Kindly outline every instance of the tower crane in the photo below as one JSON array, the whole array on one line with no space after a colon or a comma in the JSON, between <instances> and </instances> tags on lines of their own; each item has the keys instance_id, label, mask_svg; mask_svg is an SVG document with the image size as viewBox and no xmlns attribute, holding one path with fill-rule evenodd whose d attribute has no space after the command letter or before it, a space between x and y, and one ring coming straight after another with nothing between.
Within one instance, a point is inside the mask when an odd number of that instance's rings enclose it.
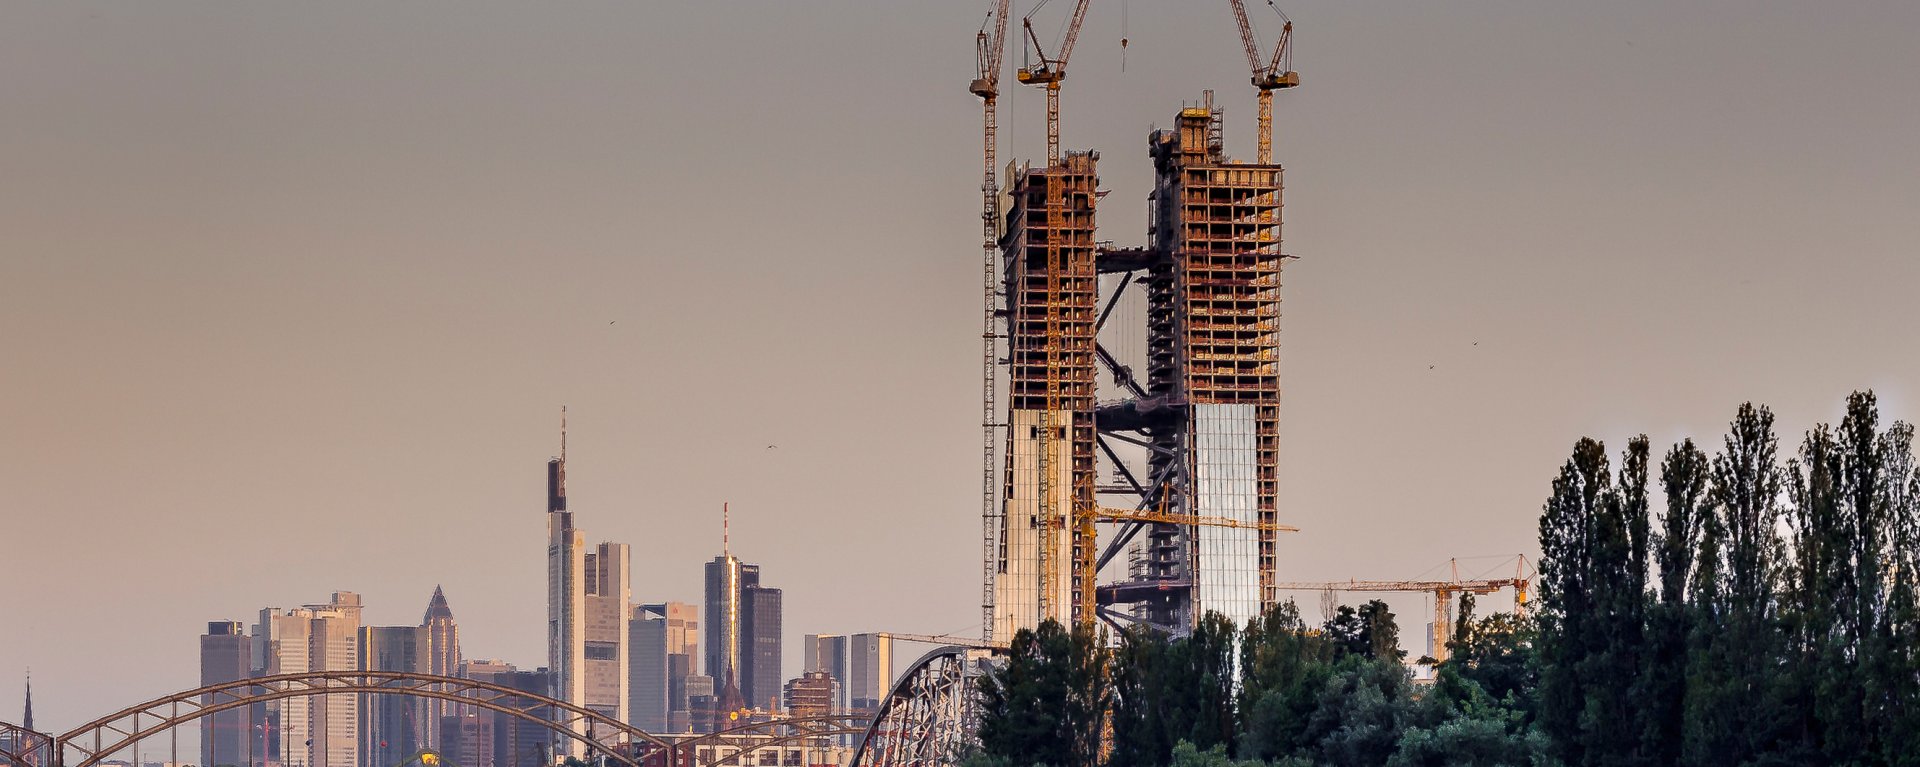
<instances>
[{"instance_id":1,"label":"tower crane","mask_svg":"<svg viewBox=\"0 0 1920 767\"><path fill-rule=\"evenodd\" d=\"M1531 580L1526 571L1526 559L1518 556L1515 576L1506 578L1462 579L1458 577L1457 560L1450 560L1454 570L1453 579L1392 581L1372 580L1355 580L1324 582L1290 582L1276 584L1275 589L1328 592L1431 592L1435 598L1433 658L1439 663L1447 660L1446 635L1454 595L1465 593L1480 595L1491 594L1506 588L1513 588L1515 595L1515 612L1526 613Z\"/></svg>"},{"instance_id":2,"label":"tower crane","mask_svg":"<svg viewBox=\"0 0 1920 767\"><path fill-rule=\"evenodd\" d=\"M995 457L997 402L996 370L997 348L995 321L998 314L999 281L995 278L998 256L998 229L1001 216L996 163L997 139L996 105L1010 0L996 0L995 8L976 36L976 77L969 90L983 101L983 181L982 185L983 281L983 485L982 489L983 559L982 598L984 639L991 641L994 625L994 583L998 506L996 502L997 472Z\"/></svg>"},{"instance_id":3,"label":"tower crane","mask_svg":"<svg viewBox=\"0 0 1920 767\"><path fill-rule=\"evenodd\" d=\"M1298 74L1291 68L1291 21L1274 5L1283 22L1282 32L1272 56L1263 60L1256 42L1243 0L1230 0L1252 75L1252 84L1258 89L1258 144L1257 163L1263 165L1271 164L1272 90L1297 87L1300 82Z\"/></svg>"},{"instance_id":4,"label":"tower crane","mask_svg":"<svg viewBox=\"0 0 1920 767\"><path fill-rule=\"evenodd\" d=\"M1057 58L1048 58L1032 24L1033 14L1045 7L1050 0L1042 0L1022 19L1027 39L1038 59L1038 63L1018 68L1016 78L1023 84L1044 86L1047 97L1047 139L1049 168L1059 163L1059 86L1066 76L1066 68L1091 0L1079 0L1068 22L1064 38L1058 50Z\"/></svg>"},{"instance_id":5,"label":"tower crane","mask_svg":"<svg viewBox=\"0 0 1920 767\"><path fill-rule=\"evenodd\" d=\"M1062 195L1050 191L1045 200L1048 221L1045 266L1047 304L1045 308L1046 402L1038 418L1039 567L1041 579L1038 603L1040 617L1051 616L1060 566L1056 550L1060 527L1055 507L1053 454L1054 419L1060 408L1059 358L1061 339L1061 308L1056 305L1063 268L1060 235L1056 223L1062 219L1065 201ZM1041 0L1023 18L1023 27L1031 50L1039 60L1017 69L1016 78L1023 84L1044 86L1047 96L1048 172L1059 169L1059 92L1067 66L1091 0L1077 0L1056 57L1048 57L1033 27L1032 17L1051 1ZM1090 583L1078 604L1081 621L1091 623L1093 608ZM1090 516L1077 515L1076 530L1086 536L1092 520ZM1091 580L1090 561L1077 571L1084 579ZM1071 432L1071 418L1066 428Z\"/></svg>"}]
</instances>

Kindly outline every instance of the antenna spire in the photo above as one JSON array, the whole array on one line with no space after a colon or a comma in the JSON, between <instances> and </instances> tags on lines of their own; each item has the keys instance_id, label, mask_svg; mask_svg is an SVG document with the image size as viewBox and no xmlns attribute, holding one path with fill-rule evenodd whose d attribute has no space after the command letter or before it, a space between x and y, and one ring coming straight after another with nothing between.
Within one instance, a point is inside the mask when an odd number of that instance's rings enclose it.
<instances>
[{"instance_id":1,"label":"antenna spire","mask_svg":"<svg viewBox=\"0 0 1920 767\"><path fill-rule=\"evenodd\" d=\"M34 729L34 722L31 689L31 673L30 668L26 671L25 704L22 727L28 730Z\"/></svg>"},{"instance_id":2,"label":"antenna spire","mask_svg":"<svg viewBox=\"0 0 1920 767\"><path fill-rule=\"evenodd\" d=\"M723 558L730 559L730 516L729 505L727 502L723 502Z\"/></svg>"},{"instance_id":3,"label":"antenna spire","mask_svg":"<svg viewBox=\"0 0 1920 767\"><path fill-rule=\"evenodd\" d=\"M566 511L565 471L566 455L566 408L563 404L562 409L561 436L561 448L559 457L549 460L548 467L549 513ZM569 521L566 526L571 526Z\"/></svg>"}]
</instances>

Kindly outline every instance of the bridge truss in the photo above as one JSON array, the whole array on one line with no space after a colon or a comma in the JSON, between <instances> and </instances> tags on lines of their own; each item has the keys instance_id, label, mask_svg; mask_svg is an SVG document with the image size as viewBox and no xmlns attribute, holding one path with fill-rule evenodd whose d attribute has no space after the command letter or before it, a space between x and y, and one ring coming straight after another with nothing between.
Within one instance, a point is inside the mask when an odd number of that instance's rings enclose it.
<instances>
[{"instance_id":1,"label":"bridge truss","mask_svg":"<svg viewBox=\"0 0 1920 767\"><path fill-rule=\"evenodd\" d=\"M610 763L631 767L645 767L649 764L677 767L670 742L613 718L548 697L480 681L414 673L374 671L329 671L260 677L202 687L138 704L90 722L56 738L52 747L52 761L34 767L95 767L107 758L153 735L217 713L264 702L297 697L343 694L397 695L453 701L501 713L540 725L606 756Z\"/></svg>"},{"instance_id":2,"label":"bridge truss","mask_svg":"<svg viewBox=\"0 0 1920 767\"><path fill-rule=\"evenodd\" d=\"M0 767L48 767L53 764L54 738L50 735L5 722L0 722Z\"/></svg>"},{"instance_id":3,"label":"bridge truss","mask_svg":"<svg viewBox=\"0 0 1920 767\"><path fill-rule=\"evenodd\" d=\"M895 684L859 743L850 767L952 767L978 746L979 679L991 670L1004 649L988 646L945 646L923 655Z\"/></svg>"},{"instance_id":4,"label":"bridge truss","mask_svg":"<svg viewBox=\"0 0 1920 767\"><path fill-rule=\"evenodd\" d=\"M274 675L205 686L132 705L54 737L0 721L0 767L92 767L152 736L228 711L276 700L324 695L397 695L459 702L540 725L559 736L576 740L620 767L708 767L732 762L740 752L859 734L853 767L952 767L976 747L980 679L1006 651L998 646L941 646L921 657L894 685L875 717L839 714L756 722L690 738L666 739L602 714L541 695L476 680L404 672L334 671Z\"/></svg>"}]
</instances>

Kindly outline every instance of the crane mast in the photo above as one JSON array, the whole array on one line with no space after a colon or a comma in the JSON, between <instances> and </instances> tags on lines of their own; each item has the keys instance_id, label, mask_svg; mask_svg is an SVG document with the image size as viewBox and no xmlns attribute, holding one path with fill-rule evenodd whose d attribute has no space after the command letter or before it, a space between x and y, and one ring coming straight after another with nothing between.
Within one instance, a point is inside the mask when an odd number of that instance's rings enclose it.
<instances>
[{"instance_id":1,"label":"crane mast","mask_svg":"<svg viewBox=\"0 0 1920 767\"><path fill-rule=\"evenodd\" d=\"M1046 5L1046 0L1042 1L1023 18L1023 26L1030 45L1039 59L1038 63L1018 69L1015 76L1023 84L1044 86L1047 99L1047 123L1048 167L1053 167L1059 163L1059 99L1060 85L1066 75L1066 67L1078 37L1090 0L1079 0L1069 20L1064 38L1060 46L1057 58L1048 58L1031 22L1033 14Z\"/></svg>"},{"instance_id":2,"label":"crane mast","mask_svg":"<svg viewBox=\"0 0 1920 767\"><path fill-rule=\"evenodd\" d=\"M1252 76L1252 84L1257 88L1258 108L1258 141L1257 164L1267 165L1272 163L1272 92L1278 89L1298 87L1300 77L1291 69L1291 21L1282 13L1283 26L1279 41L1270 59L1263 62L1243 0L1230 0Z\"/></svg>"},{"instance_id":3,"label":"crane mast","mask_svg":"<svg viewBox=\"0 0 1920 767\"><path fill-rule=\"evenodd\" d=\"M996 163L997 137L996 104L1010 0L998 0L989 18L976 36L976 77L969 90L983 101L983 133L982 230L983 242L983 408L982 412L983 450L982 522L983 530L983 577L982 582L983 640L992 641L994 628L994 577L997 554L998 510L995 454L997 406L996 360L997 356L996 323L999 290L996 272L1000 210Z\"/></svg>"}]
</instances>

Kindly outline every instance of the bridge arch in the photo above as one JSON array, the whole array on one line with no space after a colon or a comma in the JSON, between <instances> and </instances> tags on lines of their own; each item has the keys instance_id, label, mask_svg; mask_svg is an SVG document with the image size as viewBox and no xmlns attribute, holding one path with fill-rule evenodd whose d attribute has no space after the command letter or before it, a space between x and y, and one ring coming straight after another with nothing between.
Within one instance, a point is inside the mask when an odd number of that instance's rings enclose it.
<instances>
[{"instance_id":1,"label":"bridge arch","mask_svg":"<svg viewBox=\"0 0 1920 767\"><path fill-rule=\"evenodd\" d=\"M325 671L259 677L201 687L134 705L77 727L54 740L52 757L61 767L97 767L104 759L150 736L214 714L264 702L300 697L345 694L395 695L443 700L479 707L537 724L583 745L626 767L642 767L645 755L606 745L599 737L624 735L636 750L642 742L665 752L665 767L676 767L670 742L606 715L548 697L481 681L407 672L365 671ZM69 752L80 755L80 761L66 762Z\"/></svg>"},{"instance_id":2,"label":"bridge arch","mask_svg":"<svg viewBox=\"0 0 1920 767\"><path fill-rule=\"evenodd\" d=\"M7 767L47 767L51 764L54 738L50 735L0 720L0 765Z\"/></svg>"},{"instance_id":3,"label":"bridge arch","mask_svg":"<svg viewBox=\"0 0 1920 767\"><path fill-rule=\"evenodd\" d=\"M978 681L1006 651L1000 647L947 645L929 652L916 661L896 682L857 745L850 767L951 767L978 742L977 725L980 697Z\"/></svg>"}]
</instances>

